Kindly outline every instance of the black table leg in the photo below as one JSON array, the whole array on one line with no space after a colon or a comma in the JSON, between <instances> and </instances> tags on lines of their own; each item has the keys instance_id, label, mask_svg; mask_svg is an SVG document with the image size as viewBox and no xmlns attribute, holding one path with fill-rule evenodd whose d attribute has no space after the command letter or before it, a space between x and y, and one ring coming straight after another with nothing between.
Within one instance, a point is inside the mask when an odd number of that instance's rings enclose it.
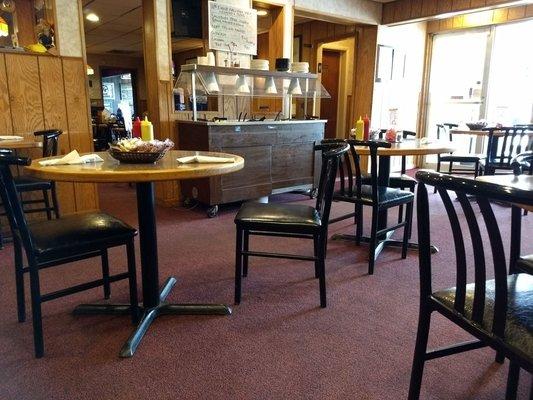
<instances>
[{"instance_id":1,"label":"black table leg","mask_svg":"<svg viewBox=\"0 0 533 400\"><path fill-rule=\"evenodd\" d=\"M378 237L377 245L375 251L375 257L376 259L385 247L389 247L402 248L403 244L403 240L390 239L395 231L390 231ZM378 186L389 186L390 176L390 164L391 160L390 156L379 156L378 160L379 164ZM387 210L382 210L378 216L378 230L386 228L387 224L388 213ZM356 241L355 235L337 234L332 237L333 240L339 240ZM418 250L418 243L409 242L407 246L409 249ZM370 243L370 238L364 235L361 239L361 243ZM438 251L437 247L431 246L431 253L437 253Z\"/></svg>"},{"instance_id":2,"label":"black table leg","mask_svg":"<svg viewBox=\"0 0 533 400\"><path fill-rule=\"evenodd\" d=\"M157 241L154 190L154 184L150 182L137 183L137 199L139 226L140 246L143 289L143 296L142 317L136 328L120 351L120 357L132 357L152 322L160 315L231 315L231 308L223 304L169 304L166 300L176 282L175 277L169 277L161 289L159 287L159 281L157 251ZM129 305L80 305L74 310L75 314L129 314Z\"/></svg>"}]
</instances>

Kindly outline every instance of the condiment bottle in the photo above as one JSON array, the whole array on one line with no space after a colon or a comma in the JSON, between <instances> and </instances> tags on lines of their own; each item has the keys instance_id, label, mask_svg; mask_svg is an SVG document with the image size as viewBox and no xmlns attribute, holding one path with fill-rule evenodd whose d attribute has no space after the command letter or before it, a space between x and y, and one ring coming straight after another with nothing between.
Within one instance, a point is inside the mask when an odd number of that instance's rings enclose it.
<instances>
[{"instance_id":1,"label":"condiment bottle","mask_svg":"<svg viewBox=\"0 0 533 400\"><path fill-rule=\"evenodd\" d=\"M136 117L133 123L132 130L132 137L135 137L140 138L142 134L141 133L141 122L139 117Z\"/></svg>"},{"instance_id":2,"label":"condiment bottle","mask_svg":"<svg viewBox=\"0 0 533 400\"><path fill-rule=\"evenodd\" d=\"M142 140L145 141L150 141L154 139L153 128L153 124L149 121L147 116L146 115L144 119L141 123L141 130Z\"/></svg>"},{"instance_id":3,"label":"condiment bottle","mask_svg":"<svg viewBox=\"0 0 533 400\"><path fill-rule=\"evenodd\" d=\"M361 119L361 115L356 123L356 140L364 140L364 121Z\"/></svg>"},{"instance_id":4,"label":"condiment bottle","mask_svg":"<svg viewBox=\"0 0 533 400\"><path fill-rule=\"evenodd\" d=\"M364 127L364 134L363 136L365 141L367 141L369 140L369 136L370 120L367 114L366 113L364 119L363 117Z\"/></svg>"}]
</instances>

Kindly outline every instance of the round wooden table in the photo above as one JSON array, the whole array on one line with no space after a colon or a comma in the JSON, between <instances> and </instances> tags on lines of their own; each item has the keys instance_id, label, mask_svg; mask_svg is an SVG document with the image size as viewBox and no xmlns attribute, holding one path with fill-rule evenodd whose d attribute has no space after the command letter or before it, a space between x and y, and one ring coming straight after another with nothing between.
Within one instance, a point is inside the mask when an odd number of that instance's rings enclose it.
<instances>
[{"instance_id":1,"label":"round wooden table","mask_svg":"<svg viewBox=\"0 0 533 400\"><path fill-rule=\"evenodd\" d=\"M232 309L222 304L170 304L165 301L176 282L175 277L169 277L160 291L158 269L154 182L208 177L225 174L240 170L244 167L244 159L239 156L221 153L181 151L170 151L163 159L154 164L122 164L112 158L107 152L97 153L105 162L77 165L40 166L39 160L34 160L31 165L25 168L27 173L40 178L58 181L99 183L104 182L136 182L143 294L143 315L137 327L120 351L120 357L132 357L144 335L154 320L160 315L229 315ZM113 315L129 313L129 305L99 304L78 305L74 310L75 314L109 314ZM234 163L188 164L180 164L175 159L179 157L188 156L196 154L203 155L235 158Z\"/></svg>"},{"instance_id":2,"label":"round wooden table","mask_svg":"<svg viewBox=\"0 0 533 400\"><path fill-rule=\"evenodd\" d=\"M431 141L427 142L420 139L404 139L402 142L392 143L390 148L378 148L378 162L379 166L378 183L379 186L389 186L391 157L394 156L420 156L450 153L457 149L452 142L446 141ZM378 238L378 243L376 247L375 254L376 259L386 246L401 248L403 244L402 241L391 239L394 231L393 229L382 236ZM379 213L378 220L378 230L386 228L388 213L386 209ZM356 235L342 234L335 234L332 239L338 239L356 242ZM359 155L370 155L369 147L357 147L356 150ZM418 250L418 243L410 242L408 248ZM364 243L368 243L371 238L363 236L360 240ZM438 252L437 248L433 246L431 252Z\"/></svg>"}]
</instances>

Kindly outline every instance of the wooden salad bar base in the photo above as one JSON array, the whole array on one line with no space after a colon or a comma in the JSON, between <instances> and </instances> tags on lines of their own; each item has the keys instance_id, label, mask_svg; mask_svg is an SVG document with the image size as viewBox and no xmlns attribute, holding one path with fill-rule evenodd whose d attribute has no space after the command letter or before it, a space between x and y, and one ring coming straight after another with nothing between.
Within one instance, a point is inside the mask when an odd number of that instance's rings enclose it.
<instances>
[{"instance_id":1,"label":"wooden salad bar base","mask_svg":"<svg viewBox=\"0 0 533 400\"><path fill-rule=\"evenodd\" d=\"M297 190L307 190L312 191L318 186L320 155L313 151L314 144L324 138L325 120L310 120L303 121L207 122L179 121L178 128L179 148L183 150L214 151L241 155L245 160L245 165L242 170L231 175L191 180L181 182L182 193L186 201L196 200L208 206L208 216L213 217L217 214L219 204L256 199L274 194Z\"/></svg>"}]
</instances>

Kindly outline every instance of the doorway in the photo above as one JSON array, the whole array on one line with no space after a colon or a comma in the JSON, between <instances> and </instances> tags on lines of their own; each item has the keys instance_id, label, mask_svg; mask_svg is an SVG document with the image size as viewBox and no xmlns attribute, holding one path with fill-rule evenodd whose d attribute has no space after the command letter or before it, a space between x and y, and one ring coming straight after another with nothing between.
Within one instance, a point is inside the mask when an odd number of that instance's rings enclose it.
<instances>
[{"instance_id":1,"label":"doorway","mask_svg":"<svg viewBox=\"0 0 533 400\"><path fill-rule=\"evenodd\" d=\"M321 102L320 109L321 119L327 119L325 131L325 138L336 138L337 134L337 122L339 91L340 69L340 64L341 56L340 52L324 49L322 55L322 84L331 96L331 99L322 99Z\"/></svg>"},{"instance_id":2,"label":"doorway","mask_svg":"<svg viewBox=\"0 0 533 400\"><path fill-rule=\"evenodd\" d=\"M131 121L132 117L136 114L137 107L136 94L136 83L135 70L122 68L107 68L103 67L100 71L101 77L101 85L103 104L104 108L124 123L124 121Z\"/></svg>"}]
</instances>

